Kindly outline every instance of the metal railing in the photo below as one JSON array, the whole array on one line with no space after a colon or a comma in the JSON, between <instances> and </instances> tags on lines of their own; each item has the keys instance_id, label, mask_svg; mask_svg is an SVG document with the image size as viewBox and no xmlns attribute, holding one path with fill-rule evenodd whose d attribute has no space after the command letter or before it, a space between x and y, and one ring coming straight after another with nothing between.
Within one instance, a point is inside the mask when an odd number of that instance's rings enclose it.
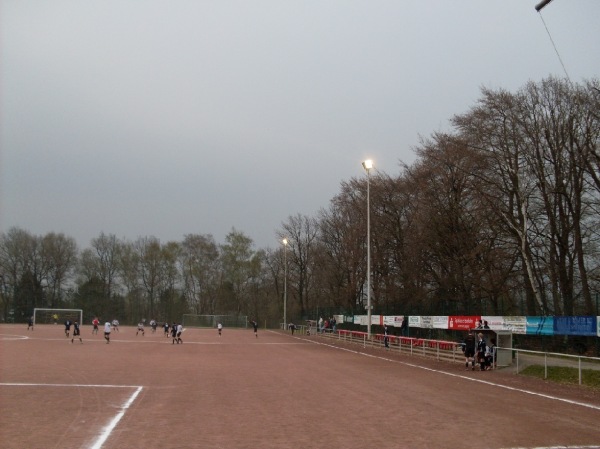
<instances>
[{"instance_id":1,"label":"metal railing","mask_svg":"<svg viewBox=\"0 0 600 449\"><path fill-rule=\"evenodd\" d=\"M548 379L548 367L565 367L576 368L578 372L578 381L580 386L582 383L582 371L585 369L600 370L600 358L547 352L543 352L510 348L497 348L500 350L512 351L514 360L513 364L517 374L528 366L535 365L544 365L544 379Z\"/></svg>"},{"instance_id":2,"label":"metal railing","mask_svg":"<svg viewBox=\"0 0 600 449\"><path fill-rule=\"evenodd\" d=\"M366 332L342 330L338 330L334 332L321 332L314 334L320 337L339 340L348 343L360 344L364 347L381 348L396 352L419 356L435 358L437 360L458 361L464 358L460 343L453 342L391 335L387 336L389 346L385 347L385 342L386 336L382 334L372 334L370 340Z\"/></svg>"}]
</instances>

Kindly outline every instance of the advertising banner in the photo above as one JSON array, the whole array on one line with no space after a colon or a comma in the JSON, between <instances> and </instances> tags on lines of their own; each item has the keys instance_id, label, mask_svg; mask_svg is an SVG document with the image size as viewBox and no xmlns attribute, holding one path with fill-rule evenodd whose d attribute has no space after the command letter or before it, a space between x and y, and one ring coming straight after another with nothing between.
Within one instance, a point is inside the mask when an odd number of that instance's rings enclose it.
<instances>
[{"instance_id":1,"label":"advertising banner","mask_svg":"<svg viewBox=\"0 0 600 449\"><path fill-rule=\"evenodd\" d=\"M554 317L554 335L569 335L592 336L597 336L597 317L591 316L576 316L572 317Z\"/></svg>"},{"instance_id":2,"label":"advertising banner","mask_svg":"<svg viewBox=\"0 0 600 449\"><path fill-rule=\"evenodd\" d=\"M368 316L366 315L354 315L354 324L365 326L367 326L368 322L367 320Z\"/></svg>"},{"instance_id":3,"label":"advertising banner","mask_svg":"<svg viewBox=\"0 0 600 449\"><path fill-rule=\"evenodd\" d=\"M526 334L530 335L554 335L554 317L534 316L526 316Z\"/></svg>"},{"instance_id":4,"label":"advertising banner","mask_svg":"<svg viewBox=\"0 0 600 449\"><path fill-rule=\"evenodd\" d=\"M476 322L481 320L481 316L449 316L448 321L448 329L453 330L468 330L476 327Z\"/></svg>"},{"instance_id":5,"label":"advertising banner","mask_svg":"<svg viewBox=\"0 0 600 449\"><path fill-rule=\"evenodd\" d=\"M433 328L440 329L448 329L448 316L435 316L433 317L432 318L432 322Z\"/></svg>"},{"instance_id":6,"label":"advertising banner","mask_svg":"<svg viewBox=\"0 0 600 449\"><path fill-rule=\"evenodd\" d=\"M412 327L421 327L421 317L419 316L409 316L409 326Z\"/></svg>"},{"instance_id":7,"label":"advertising banner","mask_svg":"<svg viewBox=\"0 0 600 449\"><path fill-rule=\"evenodd\" d=\"M421 316L421 328L432 329L433 327L433 321L431 316Z\"/></svg>"},{"instance_id":8,"label":"advertising banner","mask_svg":"<svg viewBox=\"0 0 600 449\"><path fill-rule=\"evenodd\" d=\"M600 337L600 316L598 316L597 319L597 336Z\"/></svg>"},{"instance_id":9,"label":"advertising banner","mask_svg":"<svg viewBox=\"0 0 600 449\"><path fill-rule=\"evenodd\" d=\"M502 330L509 330L517 334L526 334L526 316L503 316L503 326Z\"/></svg>"},{"instance_id":10,"label":"advertising banner","mask_svg":"<svg viewBox=\"0 0 600 449\"><path fill-rule=\"evenodd\" d=\"M487 324L489 328L489 329L496 330L505 330L504 325L504 317L500 316L482 316L480 321L486 322L487 320Z\"/></svg>"},{"instance_id":11,"label":"advertising banner","mask_svg":"<svg viewBox=\"0 0 600 449\"><path fill-rule=\"evenodd\" d=\"M402 327L403 322L405 317L401 316L384 316L384 322L387 326L398 327L398 328Z\"/></svg>"}]
</instances>

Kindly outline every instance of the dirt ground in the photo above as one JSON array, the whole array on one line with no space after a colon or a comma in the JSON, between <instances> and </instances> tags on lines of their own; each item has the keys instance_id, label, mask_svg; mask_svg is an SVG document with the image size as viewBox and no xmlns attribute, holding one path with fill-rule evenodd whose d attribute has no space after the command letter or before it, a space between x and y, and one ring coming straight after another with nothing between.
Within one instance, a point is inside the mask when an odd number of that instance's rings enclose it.
<instances>
[{"instance_id":1,"label":"dirt ground","mask_svg":"<svg viewBox=\"0 0 600 449\"><path fill-rule=\"evenodd\" d=\"M492 448L600 447L600 393L583 388L562 386L517 375L507 370L465 371L463 364L442 362L353 345L343 345L314 337L259 329L257 339L252 330L224 329L221 338L214 329L186 329L183 344L177 345L160 330L136 336L136 328L126 327L112 334L110 344L106 344L101 331L93 336L91 326L82 326L83 344L64 336L64 326L44 325L27 332L26 325L1 325L0 330L0 446L5 449L134 448L186 449L191 448L291 448L326 447L350 449L377 448L453 448L469 446Z\"/></svg>"}]
</instances>

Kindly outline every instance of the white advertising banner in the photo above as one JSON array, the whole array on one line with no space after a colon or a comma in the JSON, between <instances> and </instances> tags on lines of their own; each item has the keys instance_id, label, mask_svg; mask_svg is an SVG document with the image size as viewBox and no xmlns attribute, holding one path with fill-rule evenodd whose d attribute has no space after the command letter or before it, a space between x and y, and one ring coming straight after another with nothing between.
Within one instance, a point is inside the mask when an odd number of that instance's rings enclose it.
<instances>
[{"instance_id":1,"label":"white advertising banner","mask_svg":"<svg viewBox=\"0 0 600 449\"><path fill-rule=\"evenodd\" d=\"M597 316L597 336L600 337L600 316Z\"/></svg>"},{"instance_id":2,"label":"white advertising banner","mask_svg":"<svg viewBox=\"0 0 600 449\"><path fill-rule=\"evenodd\" d=\"M504 317L500 316L481 316L481 321L485 322L486 320L490 329L495 330L506 330L504 327Z\"/></svg>"},{"instance_id":3,"label":"white advertising banner","mask_svg":"<svg viewBox=\"0 0 600 449\"><path fill-rule=\"evenodd\" d=\"M367 326L368 321L367 320L367 315L354 315L354 324L365 326Z\"/></svg>"},{"instance_id":4,"label":"white advertising banner","mask_svg":"<svg viewBox=\"0 0 600 449\"><path fill-rule=\"evenodd\" d=\"M526 316L505 316L503 323L503 330L509 330L517 334L526 334Z\"/></svg>"},{"instance_id":5,"label":"white advertising banner","mask_svg":"<svg viewBox=\"0 0 600 449\"><path fill-rule=\"evenodd\" d=\"M448 329L448 316L435 316L433 317L432 318L432 322L433 328L440 329Z\"/></svg>"},{"instance_id":6,"label":"white advertising banner","mask_svg":"<svg viewBox=\"0 0 600 449\"><path fill-rule=\"evenodd\" d=\"M409 316L409 326L412 327L421 327L421 317L419 316Z\"/></svg>"},{"instance_id":7,"label":"white advertising banner","mask_svg":"<svg viewBox=\"0 0 600 449\"><path fill-rule=\"evenodd\" d=\"M404 320L404 316L384 316L384 321L383 319L384 325L401 328Z\"/></svg>"},{"instance_id":8,"label":"white advertising banner","mask_svg":"<svg viewBox=\"0 0 600 449\"><path fill-rule=\"evenodd\" d=\"M432 329L433 327L433 321L431 316L421 316L421 327L423 328Z\"/></svg>"},{"instance_id":9,"label":"white advertising banner","mask_svg":"<svg viewBox=\"0 0 600 449\"><path fill-rule=\"evenodd\" d=\"M367 326L368 324L368 315L354 315L354 324L362 325L363 326ZM371 325L380 325L382 321L381 320L382 316L378 315L371 315Z\"/></svg>"}]
</instances>

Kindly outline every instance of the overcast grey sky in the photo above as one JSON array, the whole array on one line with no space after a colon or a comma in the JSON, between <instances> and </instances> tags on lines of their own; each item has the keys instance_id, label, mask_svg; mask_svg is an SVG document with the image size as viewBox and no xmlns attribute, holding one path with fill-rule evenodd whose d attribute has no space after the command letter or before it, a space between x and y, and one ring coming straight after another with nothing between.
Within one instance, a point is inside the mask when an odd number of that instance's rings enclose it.
<instances>
[{"instance_id":1,"label":"overcast grey sky","mask_svg":"<svg viewBox=\"0 0 600 449\"><path fill-rule=\"evenodd\" d=\"M564 76L564 72L535 5L540 0L237 0L97 0L0 0L0 233L15 225L38 235L61 231L85 247L102 232L133 240L140 236L180 241L186 233L212 234L219 244L233 227L255 240L255 248L277 247L275 232L291 214L314 216L338 193L341 181L365 175L360 162L371 157L378 169L392 175L399 173L399 161L412 162L419 137L448 129L448 119L474 105L482 86L518 90L529 80L538 81L550 75ZM595 78L600 74L600 0L554 0L541 12L572 81Z\"/></svg>"}]
</instances>

